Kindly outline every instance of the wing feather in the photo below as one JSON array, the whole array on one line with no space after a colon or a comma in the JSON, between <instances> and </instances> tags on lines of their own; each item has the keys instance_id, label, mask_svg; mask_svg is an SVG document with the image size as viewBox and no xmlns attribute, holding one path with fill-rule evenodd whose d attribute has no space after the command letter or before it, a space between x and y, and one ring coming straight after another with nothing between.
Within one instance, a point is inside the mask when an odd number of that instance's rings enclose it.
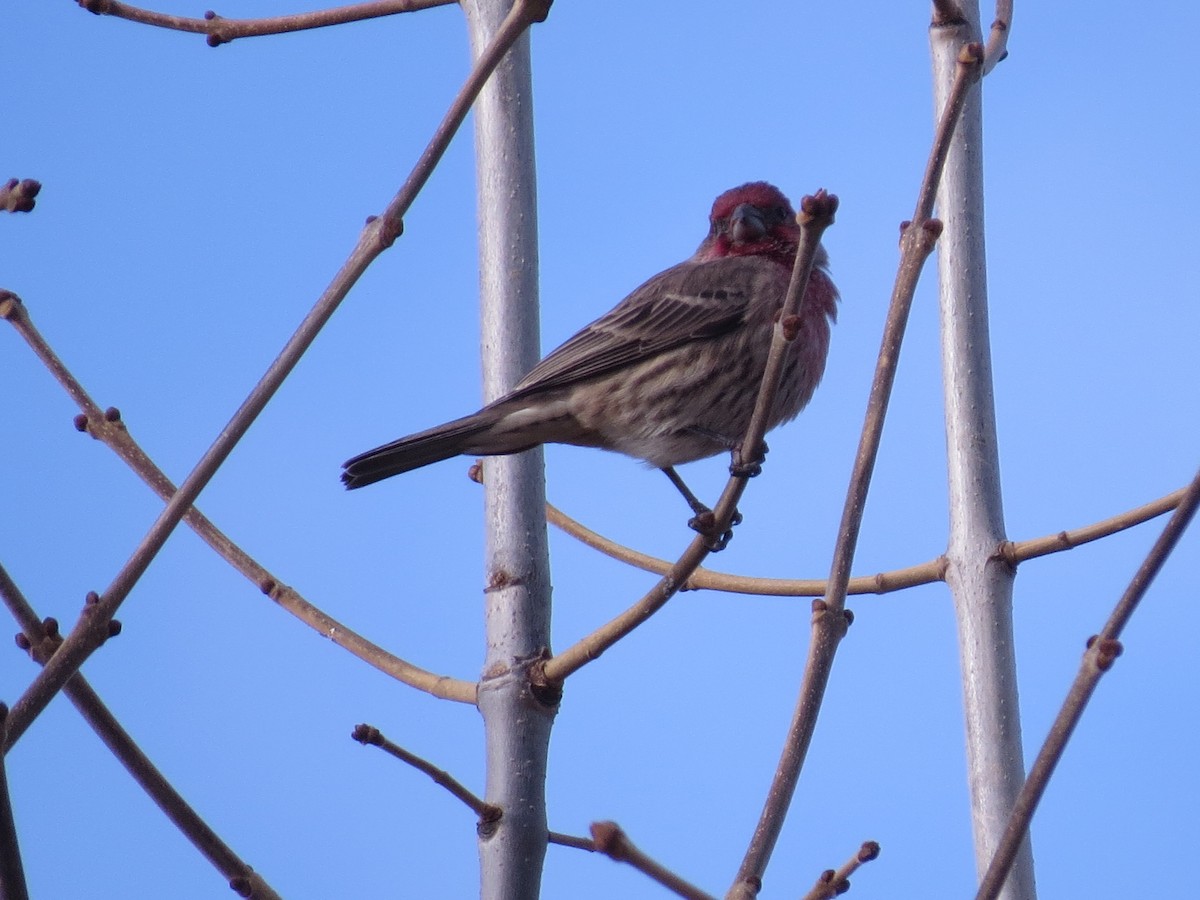
<instances>
[{"instance_id":1,"label":"wing feather","mask_svg":"<svg viewBox=\"0 0 1200 900\"><path fill-rule=\"evenodd\" d=\"M739 326L745 319L758 260L749 264L745 258L716 260L703 263L689 261L662 272L641 286L606 314L580 331L539 362L504 399L514 399L575 384L643 361L684 344L714 338Z\"/></svg>"}]
</instances>

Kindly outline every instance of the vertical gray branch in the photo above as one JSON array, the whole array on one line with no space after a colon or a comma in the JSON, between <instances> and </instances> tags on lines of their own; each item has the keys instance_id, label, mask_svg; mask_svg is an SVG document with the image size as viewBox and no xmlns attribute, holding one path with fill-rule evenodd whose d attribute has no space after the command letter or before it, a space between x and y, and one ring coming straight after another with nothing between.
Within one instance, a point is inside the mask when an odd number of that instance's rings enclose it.
<instances>
[{"instance_id":1,"label":"vertical gray branch","mask_svg":"<svg viewBox=\"0 0 1200 900\"><path fill-rule=\"evenodd\" d=\"M549 648L550 592L542 450L538 449L512 456L487 458L484 468L486 531L486 659L477 702L484 719L487 753L486 801L502 810L500 820L480 825L480 846L482 898L537 898L548 833L544 789L549 738L555 706L531 694L528 668ZM529 34L518 41L484 89L476 106L476 136L484 393L488 401L504 393L535 364L539 356L538 281L534 159ZM510 0L464 0L473 50L478 55L512 4Z\"/></svg>"},{"instance_id":2,"label":"vertical gray branch","mask_svg":"<svg viewBox=\"0 0 1200 900\"><path fill-rule=\"evenodd\" d=\"M1012 623L1013 569L996 552L1005 538L991 372L984 238L981 87L970 93L949 153L938 196L938 210L945 227L938 247L947 446L950 530L946 578L953 595L957 615L963 684L969 786L977 865L982 875L999 842L1024 777ZM963 11L968 21L933 27L931 38L936 109L941 110L953 80L960 47L979 36L978 8L968 2ZM1031 847L1025 840L1002 895L1007 900L1029 900L1036 897Z\"/></svg>"}]
</instances>

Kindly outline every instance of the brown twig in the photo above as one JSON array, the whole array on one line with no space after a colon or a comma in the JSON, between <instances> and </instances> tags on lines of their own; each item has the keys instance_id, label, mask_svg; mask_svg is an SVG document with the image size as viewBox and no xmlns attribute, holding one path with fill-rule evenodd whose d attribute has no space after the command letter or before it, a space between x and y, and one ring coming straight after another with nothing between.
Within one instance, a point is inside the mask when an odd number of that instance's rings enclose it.
<instances>
[{"instance_id":1,"label":"brown twig","mask_svg":"<svg viewBox=\"0 0 1200 900\"><path fill-rule=\"evenodd\" d=\"M650 858L635 846L615 822L607 821L594 823L590 827L595 850L602 853L615 861L628 863L678 896L694 900L716 900L712 896L691 884Z\"/></svg>"},{"instance_id":2,"label":"brown twig","mask_svg":"<svg viewBox=\"0 0 1200 900\"><path fill-rule=\"evenodd\" d=\"M785 336L785 322L798 313L822 233L832 223L838 199L820 190L815 196L802 199L800 216L801 236L792 277L782 310L774 328L772 343L753 414L741 446L741 459L750 460L759 456L768 415L778 388L785 356L792 339ZM560 684L572 673L596 658L656 612L681 589L711 551L709 539L698 535L656 586L634 605L572 646L533 669L535 687L542 689ZM713 533L719 534L728 529L748 480L748 473L733 473L713 510L714 522Z\"/></svg>"},{"instance_id":3,"label":"brown twig","mask_svg":"<svg viewBox=\"0 0 1200 900\"><path fill-rule=\"evenodd\" d=\"M880 851L880 845L874 841L866 841L854 855L837 870L825 870L818 878L814 886L802 900L829 900L846 892L850 887L849 877L862 865L877 858Z\"/></svg>"},{"instance_id":4,"label":"brown twig","mask_svg":"<svg viewBox=\"0 0 1200 900\"><path fill-rule=\"evenodd\" d=\"M270 886L224 842L174 788L141 750L81 674L77 673L65 685L64 692L89 725L142 788L176 826L229 882L231 887L242 896L278 900L278 896ZM41 620L5 569L0 565L0 597L22 629L17 643L40 665L50 658L61 641L54 619ZM0 884L6 883L0 874Z\"/></svg>"},{"instance_id":5,"label":"brown twig","mask_svg":"<svg viewBox=\"0 0 1200 900\"><path fill-rule=\"evenodd\" d=\"M3 754L0 754L0 895L6 900L28 900L28 893L12 809L7 776ZM0 734L3 733L8 713L8 706L0 701Z\"/></svg>"},{"instance_id":6,"label":"brown twig","mask_svg":"<svg viewBox=\"0 0 1200 900\"><path fill-rule=\"evenodd\" d=\"M899 358L904 332L920 272L940 233L940 223L930 218L944 161L969 88L978 80L982 53L980 45L964 46L954 86L939 122L912 221L905 229L901 240L903 252L885 324L883 338L835 548L825 600L814 601L813 632L799 696L788 736L757 826L728 896L753 899L761 888L762 877L781 830L810 743L838 644L849 624L844 604L855 548Z\"/></svg>"},{"instance_id":7,"label":"brown twig","mask_svg":"<svg viewBox=\"0 0 1200 900\"><path fill-rule=\"evenodd\" d=\"M31 179L20 180L13 178L0 185L0 210L11 212L31 212L36 204L36 198L40 191L41 185L38 181Z\"/></svg>"},{"instance_id":8,"label":"brown twig","mask_svg":"<svg viewBox=\"0 0 1200 900\"><path fill-rule=\"evenodd\" d=\"M498 822L503 812L497 807L484 801L447 772L389 740L375 727L365 723L355 726L351 736L356 741L365 746L377 746L394 757L426 774L437 784L443 787L472 810L479 818L481 824Z\"/></svg>"},{"instance_id":9,"label":"brown twig","mask_svg":"<svg viewBox=\"0 0 1200 900\"><path fill-rule=\"evenodd\" d=\"M1092 524L1036 538L1002 544L998 552L1005 561L1014 566L1026 560L1070 549L1139 525L1175 508L1184 494L1184 487L1163 497ZM681 590L710 590L763 596L824 596L828 587L827 579L804 579L772 578L734 574L698 567ZM579 541L612 558L638 568L661 575L670 571L672 562L643 553L614 541L588 528L552 505L547 504L546 511L548 521ZM941 556L920 564L866 576L851 577L847 584L847 595L881 594L944 580L945 560Z\"/></svg>"},{"instance_id":10,"label":"brown twig","mask_svg":"<svg viewBox=\"0 0 1200 900\"><path fill-rule=\"evenodd\" d=\"M216 552L272 600L320 634L375 668L409 685L439 697L474 704L476 683L431 673L390 653L354 631L312 604L258 563L193 506L184 516L184 521ZM118 410L112 407L102 411L34 326L24 304L11 292L0 291L0 317L9 321L81 410L75 424L114 452L165 502L177 491L175 486L142 449L129 432Z\"/></svg>"},{"instance_id":11,"label":"brown twig","mask_svg":"<svg viewBox=\"0 0 1200 900\"><path fill-rule=\"evenodd\" d=\"M1119 636L1200 506L1200 472L1198 472L1176 509L1115 607L1101 632L1089 639L1079 671L1015 802L1004 833L976 895L977 900L991 900L998 896L1050 778L1100 679L1123 650Z\"/></svg>"},{"instance_id":12,"label":"brown twig","mask_svg":"<svg viewBox=\"0 0 1200 900\"><path fill-rule=\"evenodd\" d=\"M551 831L548 834L548 842L552 844L584 850L590 852L596 852L597 848L593 839Z\"/></svg>"},{"instance_id":13,"label":"brown twig","mask_svg":"<svg viewBox=\"0 0 1200 900\"><path fill-rule=\"evenodd\" d=\"M209 46L215 47L241 37L263 36L316 28L425 9L450 4L456 0L378 0L311 12L256 19L227 19L210 11L201 19L166 14L141 8L115 0L76 0L82 8L97 15L107 15L157 27L206 35Z\"/></svg>"},{"instance_id":14,"label":"brown twig","mask_svg":"<svg viewBox=\"0 0 1200 900\"><path fill-rule=\"evenodd\" d=\"M368 222L353 252L254 389L172 497L147 534L100 598L80 619L66 640L12 709L6 746L11 747L69 678L107 638L107 624L200 493L284 381L369 264L403 232L403 216L449 145L484 83L514 43L533 22L542 20L548 12L549 0L517 0L489 47L480 55L466 81L410 175L381 216Z\"/></svg>"}]
</instances>

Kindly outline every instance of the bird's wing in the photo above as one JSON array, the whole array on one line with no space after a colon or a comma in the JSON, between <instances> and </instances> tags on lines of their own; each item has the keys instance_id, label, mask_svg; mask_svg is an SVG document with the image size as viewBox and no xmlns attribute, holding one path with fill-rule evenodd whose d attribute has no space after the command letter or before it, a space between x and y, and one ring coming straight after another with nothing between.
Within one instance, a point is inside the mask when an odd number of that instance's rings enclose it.
<instances>
[{"instance_id":1,"label":"bird's wing","mask_svg":"<svg viewBox=\"0 0 1200 900\"><path fill-rule=\"evenodd\" d=\"M535 366L505 399L512 399L560 388L634 364L686 343L712 338L732 330L742 322L751 294L743 260L728 259L705 263L687 262L667 270L642 285L609 312L567 340Z\"/></svg>"}]
</instances>

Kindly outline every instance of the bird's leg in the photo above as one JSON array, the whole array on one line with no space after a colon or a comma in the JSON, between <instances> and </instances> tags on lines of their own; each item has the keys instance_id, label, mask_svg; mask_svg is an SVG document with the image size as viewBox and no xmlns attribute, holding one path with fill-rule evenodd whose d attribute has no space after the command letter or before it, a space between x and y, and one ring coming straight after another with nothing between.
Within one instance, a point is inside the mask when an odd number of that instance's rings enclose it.
<instances>
[{"instance_id":1,"label":"bird's leg","mask_svg":"<svg viewBox=\"0 0 1200 900\"><path fill-rule=\"evenodd\" d=\"M668 466L661 469L681 494L695 514L688 522L690 528L708 539L709 550L716 553L725 548L732 537L732 528L742 521L741 513L735 510L728 529L718 535L715 531L715 518L710 508L699 500L678 474L673 467Z\"/></svg>"}]
</instances>

